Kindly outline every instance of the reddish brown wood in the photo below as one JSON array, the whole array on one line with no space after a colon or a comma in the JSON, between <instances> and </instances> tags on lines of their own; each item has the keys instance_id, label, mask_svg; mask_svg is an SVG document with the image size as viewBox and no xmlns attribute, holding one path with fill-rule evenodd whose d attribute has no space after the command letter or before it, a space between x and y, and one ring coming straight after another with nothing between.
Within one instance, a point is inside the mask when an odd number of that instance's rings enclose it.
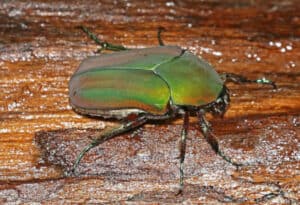
<instances>
[{"instance_id":1,"label":"reddish brown wood","mask_svg":"<svg viewBox=\"0 0 300 205\"><path fill-rule=\"evenodd\" d=\"M41 202L48 203L126 203L219 203L232 202L248 204L297 204L300 200L300 69L300 29L299 2L295 0L273 1L236 1L232 0L218 1L157 1L150 3L142 1L133 1L114 4L109 1L49 1L5 1L0 4L0 202L23 203ZM98 47L78 29L79 24L87 26L105 40L133 48L157 45L156 33L159 26L165 27L167 31L163 33L164 42L169 45L178 45L188 49L210 62L218 72L232 72L254 78L264 76L277 82L278 90L273 90L266 86L228 84L232 97L231 106L223 120L208 116L223 151L235 161L247 164L238 170L215 154L200 133L196 118L192 118L187 145L185 168L185 188L182 195L175 196L178 186L179 175L178 146L182 120L178 119L164 123L148 125L104 143L87 154L80 165L77 176L70 175L69 171L77 155L96 133L118 122L84 117L74 113L68 103L68 80L82 60L96 51Z\"/></svg>"}]
</instances>

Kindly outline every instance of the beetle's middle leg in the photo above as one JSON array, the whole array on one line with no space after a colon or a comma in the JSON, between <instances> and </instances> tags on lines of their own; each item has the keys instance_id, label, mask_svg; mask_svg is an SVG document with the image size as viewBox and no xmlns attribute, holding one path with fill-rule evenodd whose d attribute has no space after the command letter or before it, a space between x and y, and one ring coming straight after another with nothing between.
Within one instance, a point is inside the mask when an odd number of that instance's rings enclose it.
<instances>
[{"instance_id":1,"label":"beetle's middle leg","mask_svg":"<svg viewBox=\"0 0 300 205\"><path fill-rule=\"evenodd\" d=\"M96 138L88 145L82 150L78 156L72 169L72 172L75 173L75 171L81 160L86 153L93 148L104 142L117 136L130 130L138 127L142 125L147 122L147 117L144 115L142 115L133 120L119 126L108 131L103 133Z\"/></svg>"},{"instance_id":2,"label":"beetle's middle leg","mask_svg":"<svg viewBox=\"0 0 300 205\"><path fill-rule=\"evenodd\" d=\"M197 113L198 118L202 133L209 144L210 144L214 151L226 161L233 165L237 167L244 165L233 161L228 157L219 149L219 145L217 139L213 134L211 131L210 125L209 124L205 118L204 116L205 112L204 110L199 110Z\"/></svg>"},{"instance_id":3,"label":"beetle's middle leg","mask_svg":"<svg viewBox=\"0 0 300 205\"><path fill-rule=\"evenodd\" d=\"M158 41L160 46L164 46L165 45L162 40L161 35L162 32L166 30L165 29L164 27L159 27L158 30L157 35Z\"/></svg>"},{"instance_id":4,"label":"beetle's middle leg","mask_svg":"<svg viewBox=\"0 0 300 205\"><path fill-rule=\"evenodd\" d=\"M101 49L100 47L99 52L103 51L104 50L118 51L127 50L127 48L121 45L112 44L105 41L100 40L98 37L87 28L83 26L78 27L83 30L89 37L90 38L97 44L101 46Z\"/></svg>"},{"instance_id":5,"label":"beetle's middle leg","mask_svg":"<svg viewBox=\"0 0 300 205\"><path fill-rule=\"evenodd\" d=\"M270 85L274 88L272 89L276 89L277 87L275 83L274 82L263 77L264 78L254 79L256 80L247 79L246 77L232 73L223 73L219 75L223 80L226 84L226 82L241 83L249 83L266 84Z\"/></svg>"},{"instance_id":6,"label":"beetle's middle leg","mask_svg":"<svg viewBox=\"0 0 300 205\"><path fill-rule=\"evenodd\" d=\"M184 178L184 162L186 150L186 140L188 132L189 124L189 112L187 111L185 111L184 116L184 120L183 127L181 132L180 145L179 149L180 153L179 155L180 165L180 185L179 190L177 194L177 195L181 194L183 190Z\"/></svg>"}]
</instances>

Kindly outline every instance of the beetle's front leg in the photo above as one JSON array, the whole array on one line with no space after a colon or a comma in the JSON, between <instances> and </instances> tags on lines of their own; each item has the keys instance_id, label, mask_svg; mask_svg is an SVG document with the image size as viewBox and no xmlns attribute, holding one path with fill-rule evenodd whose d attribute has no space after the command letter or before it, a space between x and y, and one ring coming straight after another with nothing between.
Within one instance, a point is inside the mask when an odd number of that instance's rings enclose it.
<instances>
[{"instance_id":1,"label":"beetle's front leg","mask_svg":"<svg viewBox=\"0 0 300 205\"><path fill-rule=\"evenodd\" d=\"M223 73L221 74L220 75L221 79L225 82L224 83L230 82L237 83L250 83L265 84L270 85L275 89L277 88L276 84L274 82L263 77L259 79L253 80L247 79L246 77L239 75L231 73Z\"/></svg>"},{"instance_id":2,"label":"beetle's front leg","mask_svg":"<svg viewBox=\"0 0 300 205\"><path fill-rule=\"evenodd\" d=\"M234 162L233 160L228 157L219 149L219 145L217 139L213 134L209 125L209 124L205 118L205 111L203 110L199 110L197 113L198 118L202 133L209 144L210 144L214 151L226 161L233 165L237 167L241 166L242 164Z\"/></svg>"},{"instance_id":3,"label":"beetle's front leg","mask_svg":"<svg viewBox=\"0 0 300 205\"><path fill-rule=\"evenodd\" d=\"M102 143L119 135L133 129L138 127L146 123L147 119L145 115L142 115L133 120L119 126L103 133L102 133L97 137L88 145L82 150L78 156L72 169L72 172L75 173L75 171L80 162L83 157L88 151Z\"/></svg>"}]
</instances>

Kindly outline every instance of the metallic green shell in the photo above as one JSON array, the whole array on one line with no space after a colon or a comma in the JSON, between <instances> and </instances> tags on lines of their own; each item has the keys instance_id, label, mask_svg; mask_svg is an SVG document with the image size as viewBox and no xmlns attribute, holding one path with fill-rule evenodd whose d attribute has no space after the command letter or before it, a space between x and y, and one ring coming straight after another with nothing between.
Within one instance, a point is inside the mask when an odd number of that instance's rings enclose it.
<instances>
[{"instance_id":1,"label":"metallic green shell","mask_svg":"<svg viewBox=\"0 0 300 205\"><path fill-rule=\"evenodd\" d=\"M219 76L213 68L207 63L196 56L189 52L185 52L182 56L178 57L167 63L161 65L155 70L168 84L170 88L171 96L173 103L177 105L195 106L199 106L204 105L216 100L222 89L223 83Z\"/></svg>"},{"instance_id":2,"label":"metallic green shell","mask_svg":"<svg viewBox=\"0 0 300 205\"><path fill-rule=\"evenodd\" d=\"M71 104L82 109L86 109L88 114L92 114L97 115L98 110L108 110L137 109L141 112L146 111L158 115L162 115L167 112L167 106L170 96L168 86L159 76L154 75L152 71L135 69L93 69L93 70L81 73L80 75L75 75L72 79L70 84L71 92ZM105 116L105 112L100 114Z\"/></svg>"},{"instance_id":3,"label":"metallic green shell","mask_svg":"<svg viewBox=\"0 0 300 205\"><path fill-rule=\"evenodd\" d=\"M172 104L180 106L184 105L191 106L200 106L214 101L222 90L223 84L220 78L211 66L196 56L187 51L182 54L182 48L171 46L162 46L160 47L131 50L102 55L98 57L91 57L82 62L79 68L71 78L69 83L70 101L73 107L80 112L91 115L122 118L133 112L136 113L146 112L155 115L165 115L169 108L168 105Z\"/></svg>"}]
</instances>

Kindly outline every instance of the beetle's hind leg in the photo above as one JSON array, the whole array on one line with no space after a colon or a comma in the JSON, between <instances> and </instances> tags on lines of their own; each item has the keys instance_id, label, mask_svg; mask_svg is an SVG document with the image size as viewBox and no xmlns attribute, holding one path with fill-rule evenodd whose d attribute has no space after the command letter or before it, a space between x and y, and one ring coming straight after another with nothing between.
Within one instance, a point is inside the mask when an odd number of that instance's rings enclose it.
<instances>
[{"instance_id":1,"label":"beetle's hind leg","mask_svg":"<svg viewBox=\"0 0 300 205\"><path fill-rule=\"evenodd\" d=\"M244 165L233 161L228 157L219 149L219 145L217 139L213 134L211 131L210 125L209 124L205 118L205 111L203 110L199 110L197 113L198 118L202 133L209 144L210 144L214 151L226 161L233 165L237 167Z\"/></svg>"},{"instance_id":2,"label":"beetle's hind leg","mask_svg":"<svg viewBox=\"0 0 300 205\"><path fill-rule=\"evenodd\" d=\"M114 128L110 129L110 130L100 134L97 138L96 138L88 145L82 150L78 156L72 169L72 172L75 173L75 171L79 164L81 160L88 151L102 143L117 136L130 130L138 127L146 123L147 119L145 115L142 115L133 120Z\"/></svg>"},{"instance_id":3,"label":"beetle's hind leg","mask_svg":"<svg viewBox=\"0 0 300 205\"><path fill-rule=\"evenodd\" d=\"M226 84L226 82L241 83L250 83L265 84L270 85L274 88L272 89L276 89L277 87L275 83L275 82L272 81L265 78L264 77L259 79L253 80L247 79L246 77L239 75L231 73L223 73L219 75L223 80Z\"/></svg>"},{"instance_id":4,"label":"beetle's hind leg","mask_svg":"<svg viewBox=\"0 0 300 205\"><path fill-rule=\"evenodd\" d=\"M100 47L99 52L103 51L104 50L118 51L127 50L127 48L121 45L117 45L109 43L105 41L101 41L98 37L87 28L83 26L78 27L85 32L89 37L90 38L97 44L101 46L101 49Z\"/></svg>"}]
</instances>

